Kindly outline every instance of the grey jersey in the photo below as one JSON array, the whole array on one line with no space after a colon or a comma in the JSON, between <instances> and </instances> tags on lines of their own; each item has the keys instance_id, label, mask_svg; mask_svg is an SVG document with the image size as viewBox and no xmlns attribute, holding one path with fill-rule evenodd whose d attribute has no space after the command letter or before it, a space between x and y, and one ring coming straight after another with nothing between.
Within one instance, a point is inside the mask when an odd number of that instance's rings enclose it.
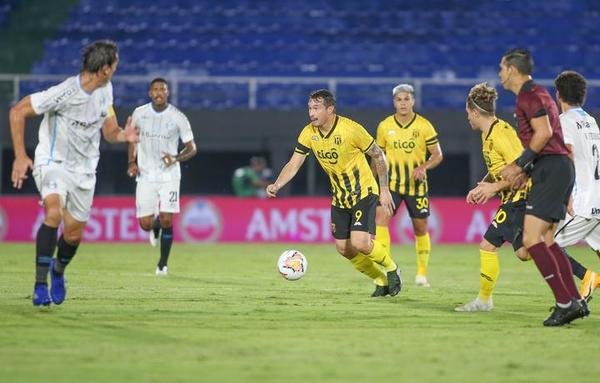
<instances>
[{"instance_id":1,"label":"grey jersey","mask_svg":"<svg viewBox=\"0 0 600 383\"><path fill-rule=\"evenodd\" d=\"M136 108L132 117L132 124L140 129L140 142L136 145L139 173L138 179L142 179L152 182L163 182L181 179L180 166L178 162L168 167L162 162L162 157L167 153L175 157L178 153L179 139L184 143L193 141L193 133L189 122L186 116L174 106L169 104L165 110L158 112L154 110L151 103Z\"/></svg>"},{"instance_id":2,"label":"grey jersey","mask_svg":"<svg viewBox=\"0 0 600 383\"><path fill-rule=\"evenodd\" d=\"M36 114L44 114L39 131L39 141L35 153L35 166L43 165L52 162L60 163L69 171L76 173L91 174L95 173L99 157L99 147L102 127L111 110L113 99L111 82L89 94L81 88L79 76L73 76L59 84L48 89L31 95L31 103Z\"/></svg>"}]
</instances>

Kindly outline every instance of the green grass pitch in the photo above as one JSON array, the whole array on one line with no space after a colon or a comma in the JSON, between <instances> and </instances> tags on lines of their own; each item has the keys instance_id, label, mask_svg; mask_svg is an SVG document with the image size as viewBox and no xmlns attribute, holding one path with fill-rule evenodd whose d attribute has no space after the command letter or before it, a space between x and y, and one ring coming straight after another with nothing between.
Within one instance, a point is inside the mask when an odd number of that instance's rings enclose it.
<instances>
[{"instance_id":1,"label":"green grass pitch","mask_svg":"<svg viewBox=\"0 0 600 383\"><path fill-rule=\"evenodd\" d=\"M577 382L596 381L600 373L600 298L590 304L592 316L562 328L543 328L542 323L552 302L551 294L532 263L520 263L505 246L500 253L501 273L494 296L495 310L489 313L455 313L452 308L475 297L479 284L479 256L476 246L433 246L430 264L431 289L414 287L415 258L413 246L393 246L393 255L403 269L405 286L398 297L371 299L372 284L336 253L333 245L280 244L194 245L175 244L169 265L171 275L161 279L153 274L159 251L146 245L113 244L105 245L84 243L67 272L69 291L65 304L39 310L30 305L34 274L34 244L0 244L0 382L367 382L541 382L554 381ZM285 248L297 248L309 258L308 274L297 282L284 281L276 271L276 259ZM598 258L585 247L570 250L580 261L600 270Z\"/></svg>"}]
</instances>

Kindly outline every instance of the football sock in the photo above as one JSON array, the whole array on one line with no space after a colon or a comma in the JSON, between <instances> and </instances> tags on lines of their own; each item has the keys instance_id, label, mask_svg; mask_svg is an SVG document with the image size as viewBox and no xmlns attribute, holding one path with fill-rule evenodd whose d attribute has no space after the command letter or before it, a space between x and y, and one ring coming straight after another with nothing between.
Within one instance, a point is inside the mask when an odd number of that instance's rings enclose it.
<instances>
[{"instance_id":1,"label":"football sock","mask_svg":"<svg viewBox=\"0 0 600 383\"><path fill-rule=\"evenodd\" d=\"M160 219L157 215L153 222L152 226L152 230L154 235L154 238L158 239L160 230L161 228L160 223Z\"/></svg>"},{"instance_id":2,"label":"football sock","mask_svg":"<svg viewBox=\"0 0 600 383\"><path fill-rule=\"evenodd\" d=\"M560 273L563 283L571 295L572 298L577 300L581 299L579 292L573 278L573 270L568 258L561 248L557 243L553 243L549 248L549 249L553 254L556 260Z\"/></svg>"},{"instance_id":3,"label":"football sock","mask_svg":"<svg viewBox=\"0 0 600 383\"><path fill-rule=\"evenodd\" d=\"M67 266L71 261L77 251L78 245L72 245L66 242L63 236L61 235L58 241L58 245L57 260L59 261L54 263L54 269L53 271L57 274L63 274Z\"/></svg>"},{"instance_id":4,"label":"football sock","mask_svg":"<svg viewBox=\"0 0 600 383\"><path fill-rule=\"evenodd\" d=\"M499 260L496 252L492 252L480 249L480 260L481 264L480 269L480 287L479 296L480 300L486 302L490 299L499 274Z\"/></svg>"},{"instance_id":5,"label":"football sock","mask_svg":"<svg viewBox=\"0 0 600 383\"><path fill-rule=\"evenodd\" d=\"M391 240L388 226L381 226L377 225L376 228L376 238L381 244L389 249L390 249L391 244Z\"/></svg>"},{"instance_id":6,"label":"football sock","mask_svg":"<svg viewBox=\"0 0 600 383\"><path fill-rule=\"evenodd\" d=\"M158 266L161 270L167 264L170 253L171 248L173 241L173 228L172 227L168 228L162 228L161 243L160 250L161 254Z\"/></svg>"},{"instance_id":7,"label":"football sock","mask_svg":"<svg viewBox=\"0 0 600 383\"><path fill-rule=\"evenodd\" d=\"M372 240L373 246L370 254L365 254L370 258L376 263L380 265L388 272L396 270L397 266L393 260L390 255L389 248L386 248L382 243L377 240Z\"/></svg>"},{"instance_id":8,"label":"football sock","mask_svg":"<svg viewBox=\"0 0 600 383\"><path fill-rule=\"evenodd\" d=\"M48 269L56 248L57 238L57 228L54 228L42 223L36 235L36 284L38 283L47 284Z\"/></svg>"},{"instance_id":9,"label":"football sock","mask_svg":"<svg viewBox=\"0 0 600 383\"><path fill-rule=\"evenodd\" d=\"M567 255L571 265L573 271L573 275L577 276L580 280L583 280L587 271L587 269L576 260L570 256L568 255Z\"/></svg>"},{"instance_id":10,"label":"football sock","mask_svg":"<svg viewBox=\"0 0 600 383\"><path fill-rule=\"evenodd\" d=\"M538 269L551 289L556 300L557 304L565 305L571 302L571 295L564 284L561 278L558 266L553 254L543 241L532 246L527 249Z\"/></svg>"},{"instance_id":11,"label":"football sock","mask_svg":"<svg viewBox=\"0 0 600 383\"><path fill-rule=\"evenodd\" d=\"M431 247L429 233L424 234L426 235L420 236L415 236L415 244L417 256L417 275L421 275L423 276L427 275L428 260L430 255Z\"/></svg>"},{"instance_id":12,"label":"football sock","mask_svg":"<svg viewBox=\"0 0 600 383\"><path fill-rule=\"evenodd\" d=\"M363 274L374 280L375 283L380 286L387 286L388 284L386 275L382 272L380 268L374 263L372 259L368 257L361 253L358 253L355 257L350 260L354 268Z\"/></svg>"}]
</instances>

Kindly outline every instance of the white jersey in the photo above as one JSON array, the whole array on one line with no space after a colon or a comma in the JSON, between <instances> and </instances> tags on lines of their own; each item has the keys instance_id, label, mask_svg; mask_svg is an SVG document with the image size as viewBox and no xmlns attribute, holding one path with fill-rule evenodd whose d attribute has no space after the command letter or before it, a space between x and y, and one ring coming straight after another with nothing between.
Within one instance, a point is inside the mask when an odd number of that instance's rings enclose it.
<instances>
[{"instance_id":1,"label":"white jersey","mask_svg":"<svg viewBox=\"0 0 600 383\"><path fill-rule=\"evenodd\" d=\"M169 104L165 110L158 112L153 109L151 102L135 109L132 118L132 123L140 129L140 142L136 145L139 173L138 180L142 179L152 182L163 182L181 179L180 166L178 162L168 167L162 162L162 157L167 153L174 157L178 154L179 139L184 143L193 141L193 133L189 122L186 116L174 106Z\"/></svg>"},{"instance_id":2,"label":"white jersey","mask_svg":"<svg viewBox=\"0 0 600 383\"><path fill-rule=\"evenodd\" d=\"M596 218L600 219L600 131L595 119L587 113L581 108L573 108L560 115L560 120L563 132L564 142L572 146L576 174L575 183L572 194L575 214L585 218Z\"/></svg>"},{"instance_id":3,"label":"white jersey","mask_svg":"<svg viewBox=\"0 0 600 383\"><path fill-rule=\"evenodd\" d=\"M32 94L30 99L34 112L39 115L44 114L39 131L39 141L35 153L35 166L46 165L55 162L63 165L66 170L76 173L89 174L95 173L100 154L99 147L102 127L111 110L113 101L112 86L111 82L89 94L81 88L79 76L72 76L61 83L46 90Z\"/></svg>"}]
</instances>

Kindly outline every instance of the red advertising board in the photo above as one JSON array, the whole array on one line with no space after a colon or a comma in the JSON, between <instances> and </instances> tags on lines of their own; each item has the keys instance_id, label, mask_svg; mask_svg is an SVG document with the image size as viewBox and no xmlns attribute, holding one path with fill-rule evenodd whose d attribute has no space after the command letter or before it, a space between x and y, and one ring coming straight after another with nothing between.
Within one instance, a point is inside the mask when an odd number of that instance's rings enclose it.
<instances>
[{"instance_id":1,"label":"red advertising board","mask_svg":"<svg viewBox=\"0 0 600 383\"><path fill-rule=\"evenodd\" d=\"M183 196L181 203L181 213L175 216L174 231L176 241L195 242L306 242L320 243L332 241L330 215L330 199L325 197L261 199L244 199L232 197L209 197ZM484 205L476 206L466 204L463 198L432 198L430 204L432 214L429 221L431 239L436 243L478 243L494 215L499 202L495 200ZM102 197L95 197L93 208L84 235L84 241L122 241L131 242L147 240L147 234L139 229L135 215L135 202L133 197ZM0 241L32 241L35 237L36 231L43 219L43 212L37 197L0 197ZM391 233L392 241L396 243L412 242L412 226L406 210L403 206L392 222Z\"/></svg>"}]
</instances>

